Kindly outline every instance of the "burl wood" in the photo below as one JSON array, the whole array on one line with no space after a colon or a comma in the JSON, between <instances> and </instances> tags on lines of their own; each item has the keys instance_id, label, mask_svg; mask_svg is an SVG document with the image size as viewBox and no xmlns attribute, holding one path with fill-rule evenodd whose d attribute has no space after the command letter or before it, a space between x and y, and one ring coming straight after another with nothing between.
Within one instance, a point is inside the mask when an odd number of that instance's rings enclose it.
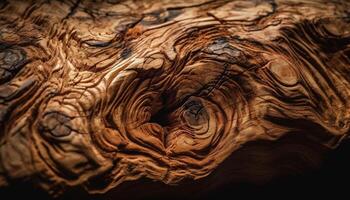
<instances>
[{"instance_id":1,"label":"burl wood","mask_svg":"<svg viewBox=\"0 0 350 200\"><path fill-rule=\"evenodd\" d=\"M247 143L254 141L270 141L281 142L280 138L290 134L299 136L330 149L337 147L350 133L350 3L346 1L307 0L191 1L182 0L170 1L113 1L99 2L67 1L1 1L0 7L0 186L4 188L26 180L56 196L71 187L82 186L88 193L103 193L127 181L145 178L170 184L181 184L184 179L199 179L207 176L217 168L228 156L232 156ZM270 156L289 150L283 147L272 150ZM313 156L301 150L306 162ZM290 147L302 149L307 143L301 143ZM237 162L236 166L244 166L244 162ZM238 173L241 168L233 167Z\"/></svg>"}]
</instances>

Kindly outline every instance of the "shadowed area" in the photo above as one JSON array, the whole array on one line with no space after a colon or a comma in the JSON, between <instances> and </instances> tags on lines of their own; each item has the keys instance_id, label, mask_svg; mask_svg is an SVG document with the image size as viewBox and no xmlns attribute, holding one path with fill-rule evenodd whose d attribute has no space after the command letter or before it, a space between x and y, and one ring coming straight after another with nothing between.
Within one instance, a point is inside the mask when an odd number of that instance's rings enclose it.
<instances>
[{"instance_id":1,"label":"shadowed area","mask_svg":"<svg viewBox=\"0 0 350 200\"><path fill-rule=\"evenodd\" d=\"M169 186L159 182L155 182L148 179L143 179L133 182L126 182L104 194L96 195L90 195L80 187L76 187L57 199L112 199L117 196L120 199L191 199L198 199L227 198L231 196L242 195L248 197L279 197L280 194L287 194L291 196L307 195L312 194L316 196L320 195L341 194L346 191L346 185L341 184L350 176L348 171L349 165L347 159L347 154L350 148L350 144L348 140L331 153L327 153L325 148L316 144L312 144L303 137L299 137L293 134L292 136L287 136L280 139L278 143L274 142L255 142L248 144L229 157L215 170L208 177L195 181L186 181L176 186ZM19 185L7 190L0 190L1 196L10 196L14 198L26 196L31 196L31 198L52 199L44 191L32 188L27 185ZM276 149L283 150L279 155L275 153ZM320 164L322 155L326 158ZM309 155L309 159L305 160L305 155ZM17 192L22 190L21 195ZM299 164L304 162L304 166Z\"/></svg>"}]
</instances>

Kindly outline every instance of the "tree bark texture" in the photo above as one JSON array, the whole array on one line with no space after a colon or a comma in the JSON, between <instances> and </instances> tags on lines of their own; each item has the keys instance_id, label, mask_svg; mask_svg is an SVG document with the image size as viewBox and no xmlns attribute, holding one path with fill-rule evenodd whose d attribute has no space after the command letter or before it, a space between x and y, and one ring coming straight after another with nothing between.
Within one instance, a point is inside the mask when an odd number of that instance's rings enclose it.
<instances>
[{"instance_id":1,"label":"tree bark texture","mask_svg":"<svg viewBox=\"0 0 350 200\"><path fill-rule=\"evenodd\" d=\"M320 152L326 152L337 147L350 134L350 1L332 0L226 0L122 1L51 1L5 1L0 4L0 186L5 188L25 181L46 191L53 196L59 196L71 188L80 187L92 194L106 192L126 182L145 178L171 185L180 185L189 180L199 181L213 172L229 157L235 161L226 170L229 177L236 180L257 179L286 171L281 162L285 162L294 169L303 170L303 166L318 165L323 161ZM249 150L244 149L252 143L256 145Z\"/></svg>"}]
</instances>

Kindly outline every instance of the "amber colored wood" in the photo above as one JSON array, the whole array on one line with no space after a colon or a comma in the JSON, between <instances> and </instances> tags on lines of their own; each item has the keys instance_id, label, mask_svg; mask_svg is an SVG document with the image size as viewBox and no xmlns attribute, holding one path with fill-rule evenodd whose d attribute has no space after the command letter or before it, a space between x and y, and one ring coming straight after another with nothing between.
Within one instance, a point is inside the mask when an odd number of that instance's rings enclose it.
<instances>
[{"instance_id":1,"label":"amber colored wood","mask_svg":"<svg viewBox=\"0 0 350 200\"><path fill-rule=\"evenodd\" d=\"M9 187L26 181L56 197L75 187L80 187L90 194L103 193L119 187L123 183L145 178L169 185L180 185L189 180L201 182L202 178L207 177L229 157L234 160L229 176L235 175L233 179L252 179L254 172L263 172L256 179L273 174L280 174L279 161L293 159L292 152L297 152L300 161L292 164L302 169L306 163L318 165L322 159L317 152L329 151L338 147L350 132L350 3L346 1L312 0L261 0L211 1L207 0L143 1L1 1L0 9L0 187ZM247 152L243 147L257 141L259 145ZM260 170L267 166L271 170Z\"/></svg>"}]
</instances>

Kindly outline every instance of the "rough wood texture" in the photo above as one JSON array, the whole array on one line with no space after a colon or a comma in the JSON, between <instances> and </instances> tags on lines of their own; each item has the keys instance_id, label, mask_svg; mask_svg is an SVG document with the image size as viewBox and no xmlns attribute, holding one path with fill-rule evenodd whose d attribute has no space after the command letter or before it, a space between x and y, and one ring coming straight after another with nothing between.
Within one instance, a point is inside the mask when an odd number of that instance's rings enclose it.
<instances>
[{"instance_id":1,"label":"rough wood texture","mask_svg":"<svg viewBox=\"0 0 350 200\"><path fill-rule=\"evenodd\" d=\"M186 179L199 179L207 176L229 156L249 142L256 141L270 141L281 142L277 149L269 150L269 154L260 157L278 162L282 152L297 151L304 157L299 165L315 161L313 151L303 151L316 143L329 150L336 147L350 134L350 3L346 1L307 0L193 1L98 1L14 1L0 2L0 186L5 187L20 182L27 181L47 191L52 195L58 195L72 186L82 186L90 193L103 193L125 182L144 177L169 184L179 184ZM293 139L284 143L279 139L287 135L301 136L311 142ZM240 165L249 168L242 159L231 169L240 174ZM272 143L268 142L260 144L267 150ZM260 162L250 170L259 170ZM242 155L255 156L260 152L254 153Z\"/></svg>"}]
</instances>

